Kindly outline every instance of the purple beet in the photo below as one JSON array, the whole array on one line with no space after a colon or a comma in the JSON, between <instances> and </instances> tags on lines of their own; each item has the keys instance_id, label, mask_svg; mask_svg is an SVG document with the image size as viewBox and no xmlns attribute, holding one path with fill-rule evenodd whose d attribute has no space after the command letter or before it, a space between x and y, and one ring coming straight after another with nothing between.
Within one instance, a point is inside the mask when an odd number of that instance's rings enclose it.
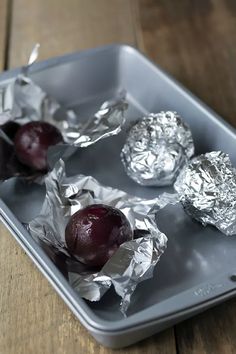
<instances>
[{"instance_id":1,"label":"purple beet","mask_svg":"<svg viewBox=\"0 0 236 354\"><path fill-rule=\"evenodd\" d=\"M132 239L132 230L128 220L120 210L103 204L94 204L76 212L71 218L66 227L65 236L67 247L71 254L75 256L81 262L90 266L103 266L119 247L124 242Z\"/></svg>"},{"instance_id":2,"label":"purple beet","mask_svg":"<svg viewBox=\"0 0 236 354\"><path fill-rule=\"evenodd\" d=\"M58 144L59 142L63 142L62 136L59 130L54 126L50 124L45 122L38 122L31 122L24 125L17 131L14 141L16 155L20 162L36 170L40 171L44 171L48 169L47 162L47 151L50 146Z\"/></svg>"}]
</instances>

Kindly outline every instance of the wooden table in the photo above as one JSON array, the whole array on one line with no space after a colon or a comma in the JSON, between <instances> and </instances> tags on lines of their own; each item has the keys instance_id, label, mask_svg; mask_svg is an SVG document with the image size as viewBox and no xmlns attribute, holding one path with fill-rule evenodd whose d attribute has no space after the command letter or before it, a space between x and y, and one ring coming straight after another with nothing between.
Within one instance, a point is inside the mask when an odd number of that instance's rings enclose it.
<instances>
[{"instance_id":1,"label":"wooden table","mask_svg":"<svg viewBox=\"0 0 236 354\"><path fill-rule=\"evenodd\" d=\"M236 0L10 0L0 0L0 69L7 69L25 64L31 49L35 42L41 42L40 60L66 53L115 42L131 44L139 48L191 90L217 112L232 124L236 124ZM0 248L0 354L38 354L111 353L112 350L99 346L74 317L63 302L14 240L2 224L0 230L1 237ZM207 353L222 354L236 353L236 300L232 300L167 330L129 348L117 352L119 353L175 354Z\"/></svg>"}]
</instances>

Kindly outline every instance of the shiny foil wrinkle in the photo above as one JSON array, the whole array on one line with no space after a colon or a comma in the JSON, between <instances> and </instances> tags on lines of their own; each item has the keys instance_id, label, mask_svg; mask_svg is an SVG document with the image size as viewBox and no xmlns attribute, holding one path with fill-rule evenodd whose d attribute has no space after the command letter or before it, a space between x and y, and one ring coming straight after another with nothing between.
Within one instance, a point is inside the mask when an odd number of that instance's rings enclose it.
<instances>
[{"instance_id":1,"label":"shiny foil wrinkle","mask_svg":"<svg viewBox=\"0 0 236 354\"><path fill-rule=\"evenodd\" d=\"M183 169L175 182L174 187L178 194L180 201L188 215L205 225L209 224L214 226L227 235L236 235L236 171L226 153L219 151L213 151L193 158Z\"/></svg>"},{"instance_id":2,"label":"shiny foil wrinkle","mask_svg":"<svg viewBox=\"0 0 236 354\"><path fill-rule=\"evenodd\" d=\"M64 142L52 147L48 151L48 163L51 168L59 158L67 159L74 153L77 148L86 147L97 142L101 139L115 135L120 132L125 121L125 112L128 107L125 90L121 90L115 97L102 103L95 114L90 116L85 123L81 123L83 117L59 103L56 99L52 97L34 82L29 76L30 67L36 61L38 54L38 47L36 46L31 53L28 65L22 67L21 71L16 77L6 84L0 87L0 140L2 140L5 151L8 155L10 149L14 156L14 150L12 147L14 143L4 132L1 126L9 122L16 122L21 125L33 121L41 121L46 122L55 126L59 129L63 137ZM0 172L0 180L15 176L25 175L24 167L18 169L15 162L14 166L9 166L9 171L3 175ZM34 171L28 172L34 175ZM12 160L16 160L15 155Z\"/></svg>"},{"instance_id":3,"label":"shiny foil wrinkle","mask_svg":"<svg viewBox=\"0 0 236 354\"><path fill-rule=\"evenodd\" d=\"M121 157L125 170L130 178L141 185L148 186L165 186L173 184L180 170L188 160L194 153L194 147L192 135L188 126L176 112L168 111L157 113L151 113L132 126L128 133L127 138L121 153Z\"/></svg>"},{"instance_id":4,"label":"shiny foil wrinkle","mask_svg":"<svg viewBox=\"0 0 236 354\"><path fill-rule=\"evenodd\" d=\"M91 176L78 175L71 177L66 177L64 163L61 159L52 171L45 179L46 189L46 196L40 214L33 220L29 223L29 230L34 239L37 241L41 240L67 256L70 264L70 254L67 249L65 239L65 228L71 216L79 210L91 204L105 204L120 209L128 219L132 228L135 238L122 244L100 271L92 272L84 266L78 267L79 271L75 271L73 266L69 274L69 280L73 288L84 298L91 301L98 301L109 288L113 285L116 292L121 298L121 310L123 314L126 314L133 293L137 285L141 282L152 277L154 268L158 262L166 247L167 243L167 239L166 235L159 231L156 222L156 214L161 207L163 207L163 202L156 198L149 200L131 196L120 190L103 186ZM76 262L71 258L71 265Z\"/></svg>"}]
</instances>

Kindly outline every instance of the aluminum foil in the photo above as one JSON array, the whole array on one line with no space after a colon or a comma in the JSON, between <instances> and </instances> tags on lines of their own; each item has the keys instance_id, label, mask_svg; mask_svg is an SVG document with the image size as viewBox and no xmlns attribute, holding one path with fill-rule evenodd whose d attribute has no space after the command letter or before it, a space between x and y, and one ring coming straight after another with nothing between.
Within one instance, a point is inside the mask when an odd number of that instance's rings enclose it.
<instances>
[{"instance_id":1,"label":"aluminum foil","mask_svg":"<svg viewBox=\"0 0 236 354\"><path fill-rule=\"evenodd\" d=\"M87 120L85 124L80 123L80 117L75 114L73 110L67 110L45 92L28 77L21 74L7 86L0 88L0 126L11 120L16 121L21 124L34 120L41 120L54 125L61 131L65 143L80 147L85 147L96 142L102 138L117 134L119 133L125 120L124 116L124 112L127 108L127 103L125 99L125 92L123 91L117 95L116 99L111 100L104 102L96 113Z\"/></svg>"},{"instance_id":2,"label":"aluminum foil","mask_svg":"<svg viewBox=\"0 0 236 354\"><path fill-rule=\"evenodd\" d=\"M158 230L156 222L156 212L160 209L159 198L147 200L131 196L124 192L110 187L104 187L92 177L80 175L69 177L65 175L64 163L61 159L56 165L54 169L45 179L46 187L46 196L39 216L34 219L29 225L29 231L35 240L41 240L69 257L71 257L67 251L65 239L65 228L71 216L77 211L91 204L102 203L118 208L125 214L129 221L134 232L135 238L121 245L114 255L108 261L100 271L94 273L86 269L81 263L77 262L79 270L75 270L69 271L69 280L74 289L84 298L91 301L98 301L109 288L113 285L116 292L122 299L121 304L121 311L125 314L130 303L130 298L138 283L152 277L153 270L159 259L166 247L167 241L167 237Z\"/></svg>"},{"instance_id":3,"label":"aluminum foil","mask_svg":"<svg viewBox=\"0 0 236 354\"><path fill-rule=\"evenodd\" d=\"M91 117L83 124L74 122L74 125L71 121L69 122L64 120L62 123L61 130L65 137L65 141L79 147L86 147L90 145L95 143L101 139L111 136L116 135L120 132L122 127L125 122L125 118L124 113L128 107L128 104L126 100L126 94L125 90L121 90L115 98L104 102L96 113Z\"/></svg>"},{"instance_id":4,"label":"aluminum foil","mask_svg":"<svg viewBox=\"0 0 236 354\"><path fill-rule=\"evenodd\" d=\"M4 133L3 125L11 121L23 124L33 120L41 120L54 125L61 131L65 145L58 145L56 149L50 148L48 157L50 167L61 157L64 159L68 158L78 147L85 147L91 144L95 143L99 140L119 133L125 121L124 113L128 106L125 98L126 94L125 91L121 91L114 99L104 102L95 114L88 118L84 124L81 123L81 116L74 113L74 111L63 106L41 88L28 76L30 68L37 58L38 54L38 45L36 45L31 54L28 64L22 68L21 73L7 85L0 87L0 142L9 156L9 150L11 150L11 161L16 161L13 142L10 137ZM6 168L7 172L4 176L0 175L0 179L5 179L5 176L11 177L11 174L14 169L15 175L33 174L30 171L10 165Z\"/></svg>"},{"instance_id":5,"label":"aluminum foil","mask_svg":"<svg viewBox=\"0 0 236 354\"><path fill-rule=\"evenodd\" d=\"M38 55L39 44L36 44L32 51L27 65L22 68L20 74L7 85L0 87L0 126L11 120L19 121L22 125L23 124L31 120L41 120L50 122L54 120L54 116L60 112L60 114L64 114L64 119L75 119L76 115L72 110L67 110L60 105L55 99L51 97L30 79L28 76L30 68L37 59Z\"/></svg>"},{"instance_id":6,"label":"aluminum foil","mask_svg":"<svg viewBox=\"0 0 236 354\"><path fill-rule=\"evenodd\" d=\"M236 234L236 170L232 165L228 155L220 151L214 151L194 158L183 169L179 175L174 185L175 190L178 192L180 200L185 210L190 216L199 221L204 225L210 224L216 227L222 232L227 235L232 235Z\"/></svg>"},{"instance_id":7,"label":"aluminum foil","mask_svg":"<svg viewBox=\"0 0 236 354\"><path fill-rule=\"evenodd\" d=\"M135 124L130 130L125 144L122 150L121 158L127 173L133 180L142 185L149 186L159 186L172 185L181 169L188 160L194 153L194 146L191 132L188 126L176 112L169 111L156 114L152 113Z\"/></svg>"}]
</instances>

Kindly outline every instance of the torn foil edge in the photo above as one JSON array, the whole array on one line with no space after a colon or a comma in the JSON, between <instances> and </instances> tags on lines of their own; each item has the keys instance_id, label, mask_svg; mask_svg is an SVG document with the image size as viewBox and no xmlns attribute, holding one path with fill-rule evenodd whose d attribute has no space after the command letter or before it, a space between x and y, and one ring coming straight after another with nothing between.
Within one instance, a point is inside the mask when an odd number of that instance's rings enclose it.
<instances>
[{"instance_id":1,"label":"torn foil edge","mask_svg":"<svg viewBox=\"0 0 236 354\"><path fill-rule=\"evenodd\" d=\"M149 200L131 196L120 190L102 186L100 183L90 176L79 175L71 177L66 177L64 167L64 163L61 159L56 165L54 169L46 178L46 195L40 215L30 222L29 226L29 230L31 234L36 241L41 240L53 246L58 250L70 257L67 251L64 234L67 223L71 215L90 204L101 203L109 205L120 209L126 216L135 232L136 238L121 245L117 251L109 260L99 272L92 273L86 269L78 273L75 271L69 271L69 281L73 288L84 298L91 301L98 301L113 284L116 293L121 297L121 312L125 315L131 300L131 296L139 283L152 277L154 268L158 262L166 247L167 243L167 238L165 234L159 231L156 222L156 212L165 205L169 203L172 197L166 194L160 198Z\"/></svg>"},{"instance_id":2,"label":"torn foil edge","mask_svg":"<svg viewBox=\"0 0 236 354\"><path fill-rule=\"evenodd\" d=\"M22 124L32 121L42 120L55 126L59 129L63 136L64 144L59 144L49 148L48 153L48 164L52 169L60 157L66 160L74 153L77 148L86 147L97 142L102 139L118 134L120 132L125 121L125 117L124 112L128 109L128 104L126 100L126 91L122 90L117 94L115 98L105 101L94 115L90 116L85 123L80 123L82 116L76 114L72 109L68 109L62 105L49 95L29 77L29 70L38 57L39 44L36 44L32 51L27 65L22 67L21 71L16 78L6 85L0 87L0 138L4 140L7 144L14 145L4 133L1 126L10 121L15 121ZM43 178L37 179L41 182Z\"/></svg>"}]
</instances>

